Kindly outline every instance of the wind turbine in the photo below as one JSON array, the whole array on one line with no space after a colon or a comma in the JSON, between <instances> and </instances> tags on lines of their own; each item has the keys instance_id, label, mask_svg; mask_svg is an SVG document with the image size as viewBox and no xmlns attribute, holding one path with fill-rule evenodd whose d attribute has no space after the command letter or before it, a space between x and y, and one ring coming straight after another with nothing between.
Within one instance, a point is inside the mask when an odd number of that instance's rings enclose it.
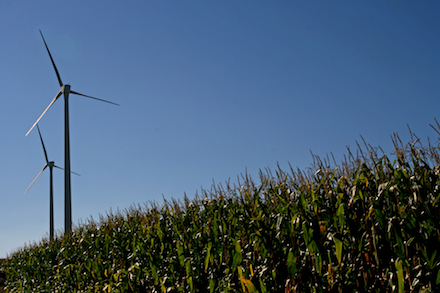
<instances>
[{"instance_id":1,"label":"wind turbine","mask_svg":"<svg viewBox=\"0 0 440 293\"><path fill-rule=\"evenodd\" d=\"M30 132L40 120L47 111L63 93L64 97L64 111L65 133L65 161L64 165L65 169L65 234L70 233L72 228L71 199L70 156L70 144L69 121L69 107L68 102L69 94L74 94L120 106L118 104L105 100L93 97L76 92L71 89L70 85L66 84L63 84L61 78L43 35L40 29L41 35L52 63L54 69L60 86L60 90L52 101L48 106L29 130L26 134L26 137Z\"/></svg>"},{"instance_id":2,"label":"wind turbine","mask_svg":"<svg viewBox=\"0 0 440 293\"><path fill-rule=\"evenodd\" d=\"M49 167L50 175L50 239L53 239L54 235L54 223L53 202L53 167L55 167L59 169L64 170L63 168L59 167L54 164L54 161L49 161L47 153L44 144L41 133L39 129L38 124L37 127L40 138L44 153L46 161L46 164L29 186L26 190L25 193L27 192L37 179L47 167ZM78 175L80 175L74 172L70 172Z\"/></svg>"}]
</instances>

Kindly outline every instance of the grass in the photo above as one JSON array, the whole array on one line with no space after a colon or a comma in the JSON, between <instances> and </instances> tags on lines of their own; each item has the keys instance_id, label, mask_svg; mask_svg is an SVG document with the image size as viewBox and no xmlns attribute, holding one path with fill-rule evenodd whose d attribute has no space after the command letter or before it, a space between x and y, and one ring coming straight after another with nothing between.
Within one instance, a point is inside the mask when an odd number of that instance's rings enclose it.
<instances>
[{"instance_id":1,"label":"grass","mask_svg":"<svg viewBox=\"0 0 440 293\"><path fill-rule=\"evenodd\" d=\"M216 184L209 190L202 190L191 199L165 201L160 207L155 203L109 214L98 221L91 221L77 228L69 235L26 247L10 255L2 267L6 274L7 292L277 292L434 292L440 290L440 255L437 251L440 246L440 169L439 142L423 146L412 132L411 140L404 145L396 134L392 136L395 148L391 157L365 143L355 153L349 150L341 164L313 155L313 167L306 171L297 169L269 171L261 171L258 182L246 174L238 178L237 183ZM439 123L434 128L440 137Z\"/></svg>"}]
</instances>

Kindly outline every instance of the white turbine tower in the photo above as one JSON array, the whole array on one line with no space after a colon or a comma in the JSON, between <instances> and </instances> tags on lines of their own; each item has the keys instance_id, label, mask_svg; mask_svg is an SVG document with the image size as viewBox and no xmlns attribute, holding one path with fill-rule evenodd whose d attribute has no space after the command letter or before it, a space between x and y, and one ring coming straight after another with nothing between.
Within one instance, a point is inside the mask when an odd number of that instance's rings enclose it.
<instances>
[{"instance_id":1,"label":"white turbine tower","mask_svg":"<svg viewBox=\"0 0 440 293\"><path fill-rule=\"evenodd\" d=\"M65 165L64 163L65 171L65 234L70 233L72 228L71 196L70 163L70 145L69 122L69 110L68 103L69 93L74 94L105 102L119 106L118 104L79 93L72 90L70 86L71 85L63 84L59 73L57 69L54 61L43 36L43 35L40 29L40 33L47 50L57 77L60 86L60 90L52 101L48 106L29 130L26 134L26 137L43 116L46 112L59 97L63 94L64 96L64 105L65 139Z\"/></svg>"},{"instance_id":2,"label":"white turbine tower","mask_svg":"<svg viewBox=\"0 0 440 293\"><path fill-rule=\"evenodd\" d=\"M53 239L54 235L54 222L53 201L53 167L63 170L65 170L63 168L59 167L54 164L54 161L49 161L47 153L44 144L41 133L39 129L38 124L37 127L39 134L44 153L46 162L45 166L43 168L29 186L26 190L25 193L27 192L37 179L47 167L49 167L50 175L50 230L49 228L50 234L50 239ZM79 174L72 172L71 173L78 175L80 175Z\"/></svg>"}]
</instances>

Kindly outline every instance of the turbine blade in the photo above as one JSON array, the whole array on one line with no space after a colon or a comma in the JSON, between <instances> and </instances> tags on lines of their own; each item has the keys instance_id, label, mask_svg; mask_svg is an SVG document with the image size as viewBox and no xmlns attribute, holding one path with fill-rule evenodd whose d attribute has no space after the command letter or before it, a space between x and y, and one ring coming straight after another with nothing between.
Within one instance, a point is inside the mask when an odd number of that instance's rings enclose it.
<instances>
[{"instance_id":1,"label":"turbine blade","mask_svg":"<svg viewBox=\"0 0 440 293\"><path fill-rule=\"evenodd\" d=\"M120 106L119 104L115 103L105 100L93 97L79 93L71 90L70 93L86 97L97 100L104 102L105 102L119 106Z\"/></svg>"},{"instance_id":2,"label":"turbine blade","mask_svg":"<svg viewBox=\"0 0 440 293\"><path fill-rule=\"evenodd\" d=\"M26 193L34 183L37 179L47 167L48 165L46 164L36 177L29 186L24 193Z\"/></svg>"},{"instance_id":3,"label":"turbine blade","mask_svg":"<svg viewBox=\"0 0 440 293\"><path fill-rule=\"evenodd\" d=\"M49 165L49 162L46 150L44 144L41 133L39 129L38 123L37 125L37 129L39 134L43 149L47 165L48 163Z\"/></svg>"},{"instance_id":4,"label":"turbine blade","mask_svg":"<svg viewBox=\"0 0 440 293\"><path fill-rule=\"evenodd\" d=\"M32 126L26 134L25 136L27 136L43 116L46 112L59 97L60 97L62 93L61 89L52 101L40 116L37 120Z\"/></svg>"},{"instance_id":5,"label":"turbine blade","mask_svg":"<svg viewBox=\"0 0 440 293\"><path fill-rule=\"evenodd\" d=\"M65 169L58 166L54 165L54 167L59 168L57 169L65 170ZM72 171L69 171L72 173L76 175L81 176L81 175Z\"/></svg>"},{"instance_id":6,"label":"turbine blade","mask_svg":"<svg viewBox=\"0 0 440 293\"><path fill-rule=\"evenodd\" d=\"M54 68L60 85L60 87L64 85L63 84L60 77L59 73L57 69L54 61L47 45L44 38L42 33L40 29L40 33L41 35L43 40L49 55Z\"/></svg>"}]
</instances>

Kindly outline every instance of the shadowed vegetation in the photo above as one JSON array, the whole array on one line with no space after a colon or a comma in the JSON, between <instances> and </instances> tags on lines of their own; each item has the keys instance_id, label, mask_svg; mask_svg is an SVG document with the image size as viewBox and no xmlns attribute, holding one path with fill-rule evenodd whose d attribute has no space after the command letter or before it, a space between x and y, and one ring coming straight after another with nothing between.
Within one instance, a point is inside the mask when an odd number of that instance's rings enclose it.
<instances>
[{"instance_id":1,"label":"shadowed vegetation","mask_svg":"<svg viewBox=\"0 0 440 293\"><path fill-rule=\"evenodd\" d=\"M74 230L70 235L28 246L10 255L0 269L5 272L7 288L10 292L276 292L437 292L440 288L440 171L439 142L425 146L411 132L411 141L404 145L396 134L392 136L395 148L391 157L365 143L354 154L350 149L341 164L312 155L314 163L306 172L292 168L286 172L278 168L274 174L269 170L261 171L258 183L247 175L239 177L236 184L227 183L212 186L211 190L202 190L192 201L185 197L182 201L165 201L161 206L151 202L147 207L133 207L123 212L110 213L96 222L92 220ZM440 137L438 122L434 129Z\"/></svg>"}]
</instances>

